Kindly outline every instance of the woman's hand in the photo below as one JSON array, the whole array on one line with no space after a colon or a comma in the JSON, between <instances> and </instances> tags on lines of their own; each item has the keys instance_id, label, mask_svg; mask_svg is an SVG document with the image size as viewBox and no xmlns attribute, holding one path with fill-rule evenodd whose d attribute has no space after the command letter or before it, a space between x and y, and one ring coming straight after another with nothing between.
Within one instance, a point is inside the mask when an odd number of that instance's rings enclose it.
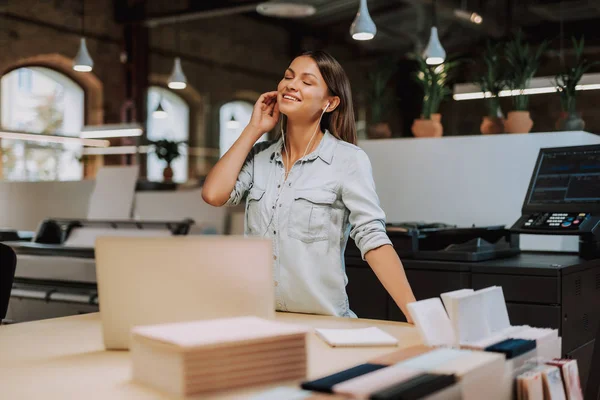
<instances>
[{"instance_id":1,"label":"woman's hand","mask_svg":"<svg viewBox=\"0 0 600 400\"><path fill-rule=\"evenodd\" d=\"M279 119L279 107L277 101L277 91L273 91L271 92L263 93L259 98L255 104L249 125L253 127L256 131L260 133L259 138L263 134L272 130L276 125Z\"/></svg>"}]
</instances>

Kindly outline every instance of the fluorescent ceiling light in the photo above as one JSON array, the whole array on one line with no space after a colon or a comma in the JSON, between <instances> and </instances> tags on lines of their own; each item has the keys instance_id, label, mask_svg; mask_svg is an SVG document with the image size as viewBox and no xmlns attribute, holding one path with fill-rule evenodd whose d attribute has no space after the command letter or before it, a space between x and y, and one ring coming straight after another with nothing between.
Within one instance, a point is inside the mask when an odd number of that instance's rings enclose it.
<instances>
[{"instance_id":1,"label":"fluorescent ceiling light","mask_svg":"<svg viewBox=\"0 0 600 400\"><path fill-rule=\"evenodd\" d=\"M136 154L136 146L112 146L107 148L86 148L82 151L84 155L105 155L126 154Z\"/></svg>"},{"instance_id":2,"label":"fluorescent ceiling light","mask_svg":"<svg viewBox=\"0 0 600 400\"><path fill-rule=\"evenodd\" d=\"M314 6L307 4L301 4L289 2L281 2L277 3L271 2L260 3L256 8L256 10L259 14L271 17L290 18L302 18L311 16L316 13L316 8Z\"/></svg>"},{"instance_id":3,"label":"fluorescent ceiling light","mask_svg":"<svg viewBox=\"0 0 600 400\"><path fill-rule=\"evenodd\" d=\"M112 146L108 148L83 148L83 154L88 155L109 155L132 154L144 154L149 152L151 146L145 145L139 146ZM210 157L220 157L220 150L218 149L199 147L193 147L189 148L182 149L182 153L186 153L193 156Z\"/></svg>"},{"instance_id":4,"label":"fluorescent ceiling light","mask_svg":"<svg viewBox=\"0 0 600 400\"><path fill-rule=\"evenodd\" d=\"M111 142L104 140L82 139L84 138L55 135L38 134L26 132L11 130L0 128L0 138L18 140L37 142L41 142L62 143L62 144L69 143L80 144L80 145L96 147L108 147Z\"/></svg>"},{"instance_id":5,"label":"fluorescent ceiling light","mask_svg":"<svg viewBox=\"0 0 600 400\"><path fill-rule=\"evenodd\" d=\"M123 124L110 124L91 126L84 126L80 134L81 138L102 138L125 137L134 137L143 135L143 130L141 125L137 123L125 123Z\"/></svg>"},{"instance_id":6,"label":"fluorescent ceiling light","mask_svg":"<svg viewBox=\"0 0 600 400\"><path fill-rule=\"evenodd\" d=\"M504 90L499 93L499 97L508 97L522 94L527 95L550 93L557 93L557 88L554 84L554 78L550 77L538 77L531 80L528 88L522 91L518 90ZM491 92L483 93L475 84L468 84L458 84L454 86L454 92L453 96L454 100L466 100L481 99L491 97ZM591 74L585 74L580 81L580 84L576 86L576 90L600 90L600 73L595 73Z\"/></svg>"}]
</instances>

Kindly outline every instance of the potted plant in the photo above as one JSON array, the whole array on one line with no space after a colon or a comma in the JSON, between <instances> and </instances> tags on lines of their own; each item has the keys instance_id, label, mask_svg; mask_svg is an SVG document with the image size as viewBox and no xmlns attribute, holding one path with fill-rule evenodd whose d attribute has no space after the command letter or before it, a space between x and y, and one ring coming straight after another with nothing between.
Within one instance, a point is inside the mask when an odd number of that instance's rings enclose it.
<instances>
[{"instance_id":1,"label":"potted plant","mask_svg":"<svg viewBox=\"0 0 600 400\"><path fill-rule=\"evenodd\" d=\"M375 69L369 72L368 79L369 84L368 99L371 108L370 119L368 130L368 136L373 139L382 138L388 138L392 136L390 125L385 119L387 113L394 98L393 92L390 89L389 82L397 70L397 57L386 57L381 59Z\"/></svg>"},{"instance_id":2,"label":"potted plant","mask_svg":"<svg viewBox=\"0 0 600 400\"><path fill-rule=\"evenodd\" d=\"M508 113L505 125L506 131L510 133L527 133L531 131L533 125L528 108L528 95L524 94L524 90L528 87L530 81L536 73L540 63L540 59L543 52L547 46L547 41L544 41L535 52L528 44L523 42L522 34L519 30L514 39L508 42L505 49L505 56L510 68L508 72L506 81L508 86L512 93L513 110Z\"/></svg>"},{"instance_id":3,"label":"potted plant","mask_svg":"<svg viewBox=\"0 0 600 400\"><path fill-rule=\"evenodd\" d=\"M572 37L575 53L575 64L571 67L565 68L567 70L556 75L555 82L560 98L562 114L558 122L559 129L564 130L583 130L586 124L577 112L576 103L576 97L577 93L576 88L582 77L590 68L599 63L595 62L591 63L583 58L584 42L583 36L579 42Z\"/></svg>"},{"instance_id":4,"label":"potted plant","mask_svg":"<svg viewBox=\"0 0 600 400\"><path fill-rule=\"evenodd\" d=\"M485 101L487 113L483 118L480 128L481 134L494 134L503 133L505 120L504 115L501 108L499 95L501 91L505 89L507 84L504 75L504 69L501 62L501 44L492 45L488 40L483 56L483 60L485 65L485 71L479 78L476 83L485 95Z\"/></svg>"},{"instance_id":5,"label":"potted plant","mask_svg":"<svg viewBox=\"0 0 600 400\"><path fill-rule=\"evenodd\" d=\"M414 77L415 79L423 89L422 110L421 116L413 122L412 129L413 135L417 137L439 137L443 135L443 127L441 123L441 114L438 113L441 102L452 92L448 85L452 70L458 65L458 61L447 61L438 65L428 65L425 60L421 55L413 55L418 67Z\"/></svg>"},{"instance_id":6,"label":"potted plant","mask_svg":"<svg viewBox=\"0 0 600 400\"><path fill-rule=\"evenodd\" d=\"M156 141L149 140L148 142L150 146L154 147L154 151L158 158L158 159L166 161L166 165L163 171L163 177L165 182L171 182L173 177L173 171L171 165L172 161L181 155L179 147L180 145L185 143L185 141L174 141L167 139L161 139Z\"/></svg>"}]
</instances>

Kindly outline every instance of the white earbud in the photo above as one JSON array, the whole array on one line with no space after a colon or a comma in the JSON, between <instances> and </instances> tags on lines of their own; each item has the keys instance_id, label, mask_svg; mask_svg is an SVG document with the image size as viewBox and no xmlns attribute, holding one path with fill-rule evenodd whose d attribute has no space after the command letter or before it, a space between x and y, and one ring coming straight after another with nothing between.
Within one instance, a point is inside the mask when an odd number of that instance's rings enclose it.
<instances>
[{"instance_id":1,"label":"white earbud","mask_svg":"<svg viewBox=\"0 0 600 400\"><path fill-rule=\"evenodd\" d=\"M330 102L326 103L328 104L323 108L323 111L326 111L330 104Z\"/></svg>"}]
</instances>

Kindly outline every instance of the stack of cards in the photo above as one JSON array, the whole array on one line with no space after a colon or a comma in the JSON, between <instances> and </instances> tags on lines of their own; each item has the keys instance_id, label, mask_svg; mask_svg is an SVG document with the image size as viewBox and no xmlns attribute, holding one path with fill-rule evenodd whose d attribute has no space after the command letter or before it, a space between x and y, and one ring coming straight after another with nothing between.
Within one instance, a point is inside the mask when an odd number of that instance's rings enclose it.
<instances>
[{"instance_id":1,"label":"stack of cards","mask_svg":"<svg viewBox=\"0 0 600 400\"><path fill-rule=\"evenodd\" d=\"M547 357L552 354L558 340L558 333L557 329L536 328L528 326L511 326L502 287L492 286L481 290L463 289L441 294L442 299L451 323L456 340L455 345L465 349L482 350L508 339L518 339L536 341L536 348L542 347L550 352L546 354L539 354Z\"/></svg>"},{"instance_id":2,"label":"stack of cards","mask_svg":"<svg viewBox=\"0 0 600 400\"><path fill-rule=\"evenodd\" d=\"M131 351L133 380L179 396L186 396L201 393L281 381L299 380L306 377L307 367L306 340L308 331L306 328L253 317L233 318L166 324L133 328Z\"/></svg>"},{"instance_id":3,"label":"stack of cards","mask_svg":"<svg viewBox=\"0 0 600 400\"><path fill-rule=\"evenodd\" d=\"M517 376L516 385L517 396L519 400L568 400L583 400L583 395L580 383L577 361L573 360L554 359L538 365L534 363L523 368L528 369Z\"/></svg>"}]
</instances>

